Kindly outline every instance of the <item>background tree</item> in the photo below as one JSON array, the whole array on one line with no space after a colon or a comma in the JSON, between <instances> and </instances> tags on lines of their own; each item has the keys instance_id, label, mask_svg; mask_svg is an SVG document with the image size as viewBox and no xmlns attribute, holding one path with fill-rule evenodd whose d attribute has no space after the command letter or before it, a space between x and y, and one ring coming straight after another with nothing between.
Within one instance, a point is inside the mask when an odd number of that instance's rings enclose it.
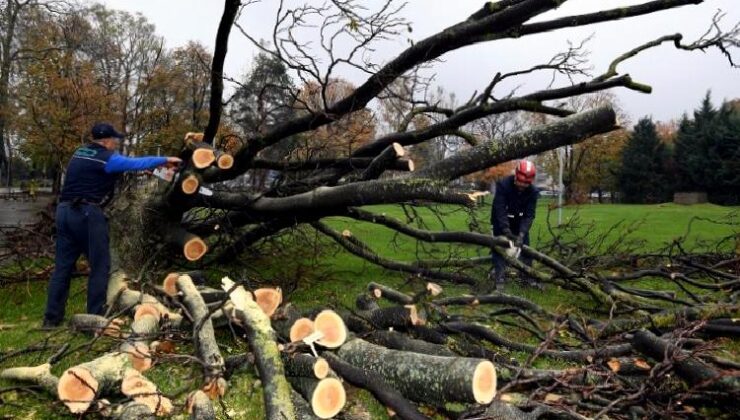
<instances>
[{"instance_id":1,"label":"background tree","mask_svg":"<svg viewBox=\"0 0 740 420\"><path fill-rule=\"evenodd\" d=\"M14 121L14 127L19 137L24 138L20 150L37 166L54 167L58 169L54 184L54 192L60 187L60 175L74 149L87 141L90 127L96 120L113 118L114 114L109 111L106 91L96 82L95 65L89 56L81 52L81 46L89 34L87 25L83 15L77 13L55 16L39 11L28 18L29 29L22 40L23 45L34 51L44 51L43 59L29 60L21 70L18 79L17 115Z\"/></svg>"},{"instance_id":2,"label":"background tree","mask_svg":"<svg viewBox=\"0 0 740 420\"><path fill-rule=\"evenodd\" d=\"M164 53L150 76L146 94L141 97L140 111L136 120L136 125L142 139L135 151L140 154L175 154L182 146L183 133L199 131L207 120L207 99L210 92L210 73L209 66L212 56L205 46L191 41L185 46Z\"/></svg>"},{"instance_id":3,"label":"background tree","mask_svg":"<svg viewBox=\"0 0 740 420\"><path fill-rule=\"evenodd\" d=\"M670 196L672 184L666 174L666 168L668 156L666 146L659 140L654 124L650 118L644 117L638 121L630 135L622 154L622 163L619 178L620 189L623 195L623 201L629 203L658 203L666 201Z\"/></svg>"},{"instance_id":4,"label":"background tree","mask_svg":"<svg viewBox=\"0 0 740 420\"><path fill-rule=\"evenodd\" d=\"M710 96L708 92L698 109L693 113L694 119L689 119L685 114L680 123L674 147L674 158L677 176L677 188L686 191L706 191L710 201L720 204L728 204L737 203L740 189L737 159L740 148L738 141L740 130L737 124L738 118L737 109L727 102L718 110L712 105Z\"/></svg>"},{"instance_id":5,"label":"background tree","mask_svg":"<svg viewBox=\"0 0 740 420\"><path fill-rule=\"evenodd\" d=\"M96 82L104 87L110 110L116 118L111 121L127 134L127 142L122 142L121 151L126 152L128 147L134 147L147 132L147 127L140 126L142 114L148 112L143 106L147 101L147 96L153 87L151 83L165 53L163 38L155 33L155 26L140 14L133 15L126 12L108 9L101 5L96 5L89 9L88 19L92 28L90 36L85 45L85 49L95 66Z\"/></svg>"},{"instance_id":6,"label":"background tree","mask_svg":"<svg viewBox=\"0 0 740 420\"><path fill-rule=\"evenodd\" d=\"M559 160L558 153L563 153L563 175L564 197L567 203L582 203L587 201L591 192L596 192L601 200L603 191L615 191L616 182L613 172L618 167L614 163L619 161L626 137L622 129L587 139L582 142L572 146L566 146L559 151L555 150L543 154L540 159L546 172L553 180L557 180L559 176ZM560 106L581 111L591 109L608 104L617 111L620 124L629 124L629 118L619 105L616 97L613 93L603 91L592 94L567 98ZM542 123L542 116L539 121L530 119L530 121Z\"/></svg>"}]
</instances>

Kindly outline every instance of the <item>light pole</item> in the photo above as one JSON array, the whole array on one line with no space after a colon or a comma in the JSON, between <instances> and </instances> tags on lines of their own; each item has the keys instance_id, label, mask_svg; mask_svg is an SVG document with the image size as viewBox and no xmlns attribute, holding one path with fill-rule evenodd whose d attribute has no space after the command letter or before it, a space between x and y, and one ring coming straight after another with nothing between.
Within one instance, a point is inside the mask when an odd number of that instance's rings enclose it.
<instances>
[{"instance_id":1,"label":"light pole","mask_svg":"<svg viewBox=\"0 0 740 420\"><path fill-rule=\"evenodd\" d=\"M559 168L558 175L558 218L557 227L561 226L562 222L562 206L564 187L563 182L564 150L562 147L557 149L558 163Z\"/></svg>"}]
</instances>

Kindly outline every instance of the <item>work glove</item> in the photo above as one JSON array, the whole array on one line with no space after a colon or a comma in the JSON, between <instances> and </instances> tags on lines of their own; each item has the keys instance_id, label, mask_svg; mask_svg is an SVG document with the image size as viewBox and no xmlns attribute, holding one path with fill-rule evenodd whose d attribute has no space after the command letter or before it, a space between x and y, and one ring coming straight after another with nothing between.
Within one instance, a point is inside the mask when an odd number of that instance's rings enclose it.
<instances>
[{"instance_id":1,"label":"work glove","mask_svg":"<svg viewBox=\"0 0 740 420\"><path fill-rule=\"evenodd\" d=\"M524 233L519 233L521 234L517 235L514 241L514 246L520 248L523 246L524 240Z\"/></svg>"},{"instance_id":2,"label":"work glove","mask_svg":"<svg viewBox=\"0 0 740 420\"><path fill-rule=\"evenodd\" d=\"M506 228L507 229L503 229L503 235L507 237L509 240L513 241L517 238L513 234L510 229Z\"/></svg>"}]
</instances>

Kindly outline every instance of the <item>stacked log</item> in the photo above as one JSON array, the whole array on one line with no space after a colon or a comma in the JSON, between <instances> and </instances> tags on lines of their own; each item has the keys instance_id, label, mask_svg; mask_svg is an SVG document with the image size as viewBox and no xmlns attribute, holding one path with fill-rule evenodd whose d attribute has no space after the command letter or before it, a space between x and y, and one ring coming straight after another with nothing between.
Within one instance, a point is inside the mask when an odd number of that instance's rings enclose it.
<instances>
[{"instance_id":1,"label":"stacked log","mask_svg":"<svg viewBox=\"0 0 740 420\"><path fill-rule=\"evenodd\" d=\"M340 358L350 364L377 375L411 400L435 405L441 402L457 402L487 404L491 402L496 393L496 370L489 360L471 358L436 356L393 350L372 344L357 338L346 342L337 353Z\"/></svg>"}]
</instances>

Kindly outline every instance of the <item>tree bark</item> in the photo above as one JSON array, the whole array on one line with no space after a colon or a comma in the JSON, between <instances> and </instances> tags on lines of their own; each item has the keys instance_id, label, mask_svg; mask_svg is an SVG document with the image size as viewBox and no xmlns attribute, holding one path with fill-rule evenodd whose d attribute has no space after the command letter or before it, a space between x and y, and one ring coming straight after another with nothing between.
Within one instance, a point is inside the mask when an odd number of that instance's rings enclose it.
<instances>
[{"instance_id":1,"label":"tree bark","mask_svg":"<svg viewBox=\"0 0 740 420\"><path fill-rule=\"evenodd\" d=\"M371 344L361 339L353 339L340 348L338 354L345 361L368 372L378 375L409 399L438 406L447 402L460 402L488 404L496 394L496 370L490 361L470 358L433 356L387 349L387 348Z\"/></svg>"},{"instance_id":2,"label":"tree bark","mask_svg":"<svg viewBox=\"0 0 740 420\"><path fill-rule=\"evenodd\" d=\"M44 390L54 396L57 396L57 390L59 379L50 372L51 365L48 363L33 367L19 367L4 369L0 374L0 379L4 379L8 380L28 383L40 386Z\"/></svg>"},{"instance_id":3,"label":"tree bark","mask_svg":"<svg viewBox=\"0 0 740 420\"><path fill-rule=\"evenodd\" d=\"M368 390L383 404L387 407L390 407L402 420L424 420L429 418L420 413L414 405L412 404L391 385L379 377L352 365L331 353L325 352L323 355L329 363L332 369L338 373L345 380L354 385Z\"/></svg>"},{"instance_id":4,"label":"tree bark","mask_svg":"<svg viewBox=\"0 0 740 420\"><path fill-rule=\"evenodd\" d=\"M270 324L269 319L255 301L243 299L241 305L236 308L235 317L243 323L247 336L247 340L255 359L255 364L263 385L263 395L265 406L265 419L272 420L295 419L295 413L291 398L290 387L285 377L285 372L276 341L276 335ZM227 290L233 288L232 284L224 282L223 287ZM232 299L235 294L232 290Z\"/></svg>"},{"instance_id":5,"label":"tree bark","mask_svg":"<svg viewBox=\"0 0 740 420\"><path fill-rule=\"evenodd\" d=\"M176 283L178 291L182 293L182 301L192 318L194 346L198 356L204 364L204 373L206 382L212 382L223 376L224 362L215 337L213 325L208 312L207 306L198 292L189 276L180 276Z\"/></svg>"},{"instance_id":6,"label":"tree bark","mask_svg":"<svg viewBox=\"0 0 740 420\"><path fill-rule=\"evenodd\" d=\"M98 396L115 392L120 386L126 370L131 367L129 357L126 353L112 352L91 361L73 367L66 370L59 379L57 390L58 397L69 409L74 414L84 413Z\"/></svg>"},{"instance_id":7,"label":"tree bark","mask_svg":"<svg viewBox=\"0 0 740 420\"><path fill-rule=\"evenodd\" d=\"M677 348L671 343L658 337L646 330L640 330L633 335L632 343L636 350L658 361L671 360L677 374L692 386L705 387L729 393L727 395L736 394L740 389L740 376L722 373L703 363L697 359Z\"/></svg>"}]
</instances>

